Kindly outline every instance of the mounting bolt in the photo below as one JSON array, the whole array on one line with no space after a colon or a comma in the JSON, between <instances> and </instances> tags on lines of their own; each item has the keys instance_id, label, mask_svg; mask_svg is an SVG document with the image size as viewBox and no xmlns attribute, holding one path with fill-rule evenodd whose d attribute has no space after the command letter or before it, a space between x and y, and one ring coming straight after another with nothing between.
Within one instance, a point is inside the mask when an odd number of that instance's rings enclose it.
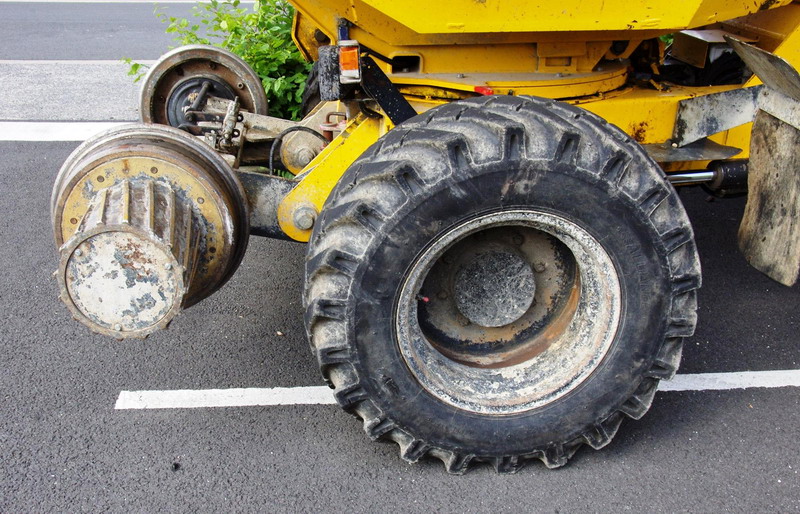
<instances>
[{"instance_id":1,"label":"mounting bolt","mask_svg":"<svg viewBox=\"0 0 800 514\"><path fill-rule=\"evenodd\" d=\"M313 207L307 206L302 206L295 210L293 218L294 225L301 230L310 230L314 225L317 216L317 212Z\"/></svg>"},{"instance_id":2,"label":"mounting bolt","mask_svg":"<svg viewBox=\"0 0 800 514\"><path fill-rule=\"evenodd\" d=\"M546 265L546 264L542 262L535 263L534 270L534 271L538 273L541 273L545 271L547 266Z\"/></svg>"},{"instance_id":3,"label":"mounting bolt","mask_svg":"<svg viewBox=\"0 0 800 514\"><path fill-rule=\"evenodd\" d=\"M173 266L172 267L172 263L166 263L165 265L165 269L167 270L171 270Z\"/></svg>"},{"instance_id":4,"label":"mounting bolt","mask_svg":"<svg viewBox=\"0 0 800 514\"><path fill-rule=\"evenodd\" d=\"M304 167L317 155L312 149L305 147L297 149L294 155L294 164L300 167Z\"/></svg>"},{"instance_id":5,"label":"mounting bolt","mask_svg":"<svg viewBox=\"0 0 800 514\"><path fill-rule=\"evenodd\" d=\"M121 324L115 324L114 326L114 330L117 331L121 331L122 329L122 328Z\"/></svg>"},{"instance_id":6,"label":"mounting bolt","mask_svg":"<svg viewBox=\"0 0 800 514\"><path fill-rule=\"evenodd\" d=\"M78 257L82 256L83 254L82 250L81 249L77 249L74 251L74 255Z\"/></svg>"}]
</instances>

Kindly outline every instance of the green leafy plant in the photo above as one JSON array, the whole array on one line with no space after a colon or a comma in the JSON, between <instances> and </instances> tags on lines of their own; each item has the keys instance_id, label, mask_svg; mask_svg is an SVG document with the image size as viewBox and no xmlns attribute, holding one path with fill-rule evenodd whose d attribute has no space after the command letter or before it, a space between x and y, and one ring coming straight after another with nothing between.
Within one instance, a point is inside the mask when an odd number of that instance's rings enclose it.
<instances>
[{"instance_id":1,"label":"green leafy plant","mask_svg":"<svg viewBox=\"0 0 800 514\"><path fill-rule=\"evenodd\" d=\"M158 5L155 11L157 18L168 24L166 32L174 35L176 46L191 44L208 44L226 49L239 56L252 67L262 80L269 101L270 115L290 119L299 119L301 112L301 101L311 63L306 62L292 41L292 22L294 10L285 0L257 0L251 10L240 6L240 0L223 1L212 0L207 3L199 3L192 7L192 19L168 16ZM129 67L129 73L137 82L146 72L146 66L128 59L122 59Z\"/></svg>"}]
</instances>

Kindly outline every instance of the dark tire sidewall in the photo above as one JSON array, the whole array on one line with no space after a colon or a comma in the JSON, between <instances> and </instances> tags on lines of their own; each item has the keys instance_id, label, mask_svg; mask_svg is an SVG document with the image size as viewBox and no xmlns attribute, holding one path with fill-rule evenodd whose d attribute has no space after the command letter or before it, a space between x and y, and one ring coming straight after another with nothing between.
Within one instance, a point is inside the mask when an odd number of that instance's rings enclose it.
<instances>
[{"instance_id":1,"label":"dark tire sidewall","mask_svg":"<svg viewBox=\"0 0 800 514\"><path fill-rule=\"evenodd\" d=\"M592 173L553 161L521 161L474 165L426 190L422 199L409 202L382 225L353 277L353 298L348 314L350 344L356 351L355 367L363 386L378 408L402 429L433 446L455 451L465 448L476 454L490 456L528 453L558 443L569 442L612 414L634 393L664 338L671 286L666 257L660 250L660 239L637 205ZM513 208L532 209L561 215L585 229L601 244L614 263L621 288L622 310L618 332L606 356L592 374L574 390L543 407L512 415L487 415L461 410L434 397L419 384L407 366L398 346L395 326L397 297L411 266L424 248L449 228L479 215Z\"/></svg>"}]
</instances>

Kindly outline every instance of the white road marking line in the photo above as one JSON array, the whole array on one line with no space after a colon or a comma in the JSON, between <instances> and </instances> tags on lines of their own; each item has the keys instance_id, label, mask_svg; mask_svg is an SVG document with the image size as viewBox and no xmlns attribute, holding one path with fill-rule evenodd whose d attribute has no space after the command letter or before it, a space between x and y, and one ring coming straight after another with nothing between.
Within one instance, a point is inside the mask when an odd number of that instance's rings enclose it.
<instances>
[{"instance_id":1,"label":"white road marking line","mask_svg":"<svg viewBox=\"0 0 800 514\"><path fill-rule=\"evenodd\" d=\"M9 121L112 121L137 119L141 85L128 75L129 67L120 61L109 61L94 63L78 60L55 61L47 62L8 60L0 64L0 90L8 94L0 95L0 120Z\"/></svg>"},{"instance_id":2,"label":"white road marking line","mask_svg":"<svg viewBox=\"0 0 800 514\"><path fill-rule=\"evenodd\" d=\"M114 408L118 410L129 409L154 409L258 406L336 404L331 388L323 386L311 387L211 389L209 390L121 391Z\"/></svg>"},{"instance_id":3,"label":"white road marking line","mask_svg":"<svg viewBox=\"0 0 800 514\"><path fill-rule=\"evenodd\" d=\"M59 60L49 59L0 59L0 65L13 65L17 64L28 65L48 65L71 64L90 65L94 64L103 65L119 65L125 63L120 59L89 60L77 59L63 59ZM133 62L149 66L158 61L155 60L144 60L132 59ZM0 0L1 4L4 0Z\"/></svg>"},{"instance_id":4,"label":"white road marking line","mask_svg":"<svg viewBox=\"0 0 800 514\"><path fill-rule=\"evenodd\" d=\"M676 375L673 380L660 382L659 391L700 391L757 388L800 387L800 370L770 370L772 371L715 373L690 374Z\"/></svg>"},{"instance_id":5,"label":"white road marking line","mask_svg":"<svg viewBox=\"0 0 800 514\"><path fill-rule=\"evenodd\" d=\"M14 121L12 122L0 122L0 141L54 142L59 141L83 141L100 132L111 128L126 124L131 122L30 122Z\"/></svg>"},{"instance_id":6,"label":"white road marking line","mask_svg":"<svg viewBox=\"0 0 800 514\"><path fill-rule=\"evenodd\" d=\"M290 405L331 405L336 403L331 389L324 386L312 387L212 389L208 390L167 390L121 391L114 408L118 410L229 407ZM776 370L774 371L690 374L678 375L671 381L661 381L659 392L725 390L762 388L800 387L800 370Z\"/></svg>"}]
</instances>

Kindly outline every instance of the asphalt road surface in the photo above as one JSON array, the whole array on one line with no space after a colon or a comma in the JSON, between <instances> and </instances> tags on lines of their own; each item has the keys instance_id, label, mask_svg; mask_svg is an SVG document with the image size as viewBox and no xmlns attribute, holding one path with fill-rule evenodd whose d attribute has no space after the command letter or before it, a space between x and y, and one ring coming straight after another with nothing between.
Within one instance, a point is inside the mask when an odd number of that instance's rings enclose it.
<instances>
[{"instance_id":1,"label":"asphalt road surface","mask_svg":"<svg viewBox=\"0 0 800 514\"><path fill-rule=\"evenodd\" d=\"M57 264L49 220L49 192L59 166L78 142L25 142L0 140L0 264L0 346L0 512L76 511L234 511L587 512L617 511L652 512L794 512L800 510L800 409L796 387L658 393L652 410L639 422L625 422L615 440L603 451L582 448L567 467L551 472L535 462L517 474L500 476L483 466L461 477L448 476L438 460L409 465L399 459L395 444L370 443L356 420L331 405L295 405L196 409L114 410L120 391L321 386L322 381L304 337L300 299L303 245L253 238L241 269L220 292L179 316L169 329L142 341L119 342L95 335L73 320L58 299L53 273ZM681 192L695 226L704 272L698 333L685 344L681 374L800 369L800 289L780 286L748 267L735 248L735 234L744 199L709 201L698 189ZM4 60L114 60L124 55L153 60L169 44L158 22L151 23L151 4L19 4L0 2L0 52ZM56 63L0 63L0 121L126 120L135 115L135 86L125 82L123 67L107 62L105 71L73 64L79 76L65 86ZM60 110L40 108L55 96ZM17 77L37 77L34 89ZM116 86L106 92L98 75Z\"/></svg>"}]
</instances>

